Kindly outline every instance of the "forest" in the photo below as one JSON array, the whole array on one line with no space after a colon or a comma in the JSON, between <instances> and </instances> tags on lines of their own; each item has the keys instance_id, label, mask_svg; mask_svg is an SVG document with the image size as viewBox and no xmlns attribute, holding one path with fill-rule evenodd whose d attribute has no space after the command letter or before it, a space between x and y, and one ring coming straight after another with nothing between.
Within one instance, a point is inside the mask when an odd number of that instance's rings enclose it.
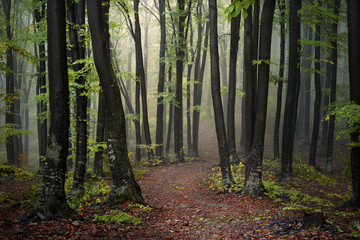
<instances>
[{"instance_id":1,"label":"forest","mask_svg":"<svg viewBox=\"0 0 360 240\"><path fill-rule=\"evenodd\" d=\"M356 239L360 237L360 75L360 43L360 1L354 0L133 0L0 0L0 239Z\"/></svg>"}]
</instances>

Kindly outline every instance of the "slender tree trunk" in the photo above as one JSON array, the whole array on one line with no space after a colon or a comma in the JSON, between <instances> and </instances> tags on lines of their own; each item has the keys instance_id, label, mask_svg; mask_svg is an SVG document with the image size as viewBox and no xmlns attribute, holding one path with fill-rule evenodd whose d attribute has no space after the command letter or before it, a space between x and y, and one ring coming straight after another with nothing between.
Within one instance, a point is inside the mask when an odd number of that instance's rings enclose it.
<instances>
[{"instance_id":1,"label":"slender tree trunk","mask_svg":"<svg viewBox=\"0 0 360 240\"><path fill-rule=\"evenodd\" d=\"M97 118L96 139L96 143L99 144L104 142L105 140L105 134L106 114L106 106L104 97L104 93L101 91L99 94L98 111ZM100 147L96 153L95 151L94 164L94 171L95 175L99 177L103 177L103 157L104 151L102 147Z\"/></svg>"},{"instance_id":2,"label":"slender tree trunk","mask_svg":"<svg viewBox=\"0 0 360 240\"><path fill-rule=\"evenodd\" d=\"M254 72L252 62L254 58L253 55L253 44L254 44L252 32L252 19L253 18L249 17L245 19L244 40L244 63L245 101L245 156L249 156L251 149L254 126L255 115L255 99L257 88L254 84ZM252 8L251 5L247 10L249 16L251 16Z\"/></svg>"},{"instance_id":3,"label":"slender tree trunk","mask_svg":"<svg viewBox=\"0 0 360 240\"><path fill-rule=\"evenodd\" d=\"M84 189L84 179L86 170L87 152L87 103L86 90L84 85L86 78L81 74L75 81L79 87L76 88L76 112L75 110L76 118L76 151L74 177L72 191L74 193L82 193ZM83 0L76 3L72 0L67 0L68 12L68 21L70 26L69 31L71 47L72 62L74 62L78 60L85 59L85 49L82 43L83 37L81 40L78 31L80 30L77 26L82 28L85 23L85 1ZM74 64L73 67L76 72L81 71L84 66L83 64Z\"/></svg>"},{"instance_id":4,"label":"slender tree trunk","mask_svg":"<svg viewBox=\"0 0 360 240\"><path fill-rule=\"evenodd\" d=\"M315 48L315 75L314 79L315 83L315 92L314 111L313 128L310 148L309 161L308 165L311 166L315 166L316 164L316 159L317 145L319 132L320 122L320 117L321 97L322 93L321 92L320 71L320 47L318 46L316 47ZM316 25L316 30L315 41L320 41L320 25Z\"/></svg>"},{"instance_id":5,"label":"slender tree trunk","mask_svg":"<svg viewBox=\"0 0 360 240\"><path fill-rule=\"evenodd\" d=\"M278 3L279 8L281 16L280 29L280 55L279 78L277 96L276 114L275 118L274 137L274 154L273 152L274 159L280 159L279 149L280 143L279 145L280 125L281 116L282 102L283 80L284 76L285 58L285 15L284 11L285 7L285 3L284 0L279 0Z\"/></svg>"},{"instance_id":6,"label":"slender tree trunk","mask_svg":"<svg viewBox=\"0 0 360 240\"><path fill-rule=\"evenodd\" d=\"M336 95L337 73L338 58L337 47L337 41L335 37L334 39L331 43L332 47L331 58L331 60L333 63L331 71L331 84L330 89L331 87L330 98L330 103L334 103L336 100ZM327 140L326 159L326 172L332 172L333 153L334 137L335 121L335 117L333 114L331 117L330 115L329 127L329 131ZM338 16L339 14L339 10L341 2L340 0L335 0L334 5L334 15ZM338 22L334 21L332 25L332 32L335 36L338 32Z\"/></svg>"},{"instance_id":7,"label":"slender tree trunk","mask_svg":"<svg viewBox=\"0 0 360 240\"><path fill-rule=\"evenodd\" d=\"M289 30L289 60L288 83L285 106L283 130L282 145L281 168L281 172L280 181L291 181L292 177L292 172L293 152L295 136L295 130L297 113L300 84L300 70L298 66L300 59L299 46L298 41L300 38L300 21L298 17L298 12L301 8L301 0L290 0Z\"/></svg>"},{"instance_id":8,"label":"slender tree trunk","mask_svg":"<svg viewBox=\"0 0 360 240\"><path fill-rule=\"evenodd\" d=\"M143 126L145 143L147 146L148 159L150 164L154 156L153 150L151 147L152 143L150 134L148 116L147 98L146 83L146 78L143 61L143 53L141 43L141 33L139 15L139 0L134 1L135 30L134 41L135 39L136 59L136 75L140 82L141 96L141 101L143 117Z\"/></svg>"},{"instance_id":9,"label":"slender tree trunk","mask_svg":"<svg viewBox=\"0 0 360 240\"><path fill-rule=\"evenodd\" d=\"M38 197L32 213L28 216L41 219L64 218L62 217L74 219L75 211L69 207L67 202L64 188L67 158L68 154L69 130L70 121L69 116L69 91L67 67L66 46L66 29L65 22L66 18L65 1L53 0L47 1L47 23L48 45L49 87L50 119L50 128L47 154L42 173L42 183Z\"/></svg>"},{"instance_id":10,"label":"slender tree trunk","mask_svg":"<svg viewBox=\"0 0 360 240\"><path fill-rule=\"evenodd\" d=\"M208 46L208 42L210 26L207 22L206 26L204 44L204 48L202 56L201 65L199 70L199 74L200 75L196 76L196 73L194 77L199 83L194 85L194 99L193 106L196 107L200 108L201 106L202 95L202 91L206 61L207 50ZM201 109L198 109L193 111L193 144L194 152L195 156L199 156L198 141L199 143L199 125Z\"/></svg>"},{"instance_id":11,"label":"slender tree trunk","mask_svg":"<svg viewBox=\"0 0 360 240\"><path fill-rule=\"evenodd\" d=\"M164 92L165 74L165 62L164 60L166 48L166 29L165 6L165 0L159 0L159 8L160 28L161 34L160 38L159 69L158 94L162 94ZM164 110L163 97L158 97L157 101L157 105L156 140L156 156L162 160L164 156L164 143L163 139L164 133Z\"/></svg>"},{"instance_id":12,"label":"slender tree trunk","mask_svg":"<svg viewBox=\"0 0 360 240\"><path fill-rule=\"evenodd\" d=\"M165 155L168 156L170 151L170 146L172 130L173 118L173 114L174 106L172 100L169 105L169 114L168 125L168 129L166 141L166 146ZM172 65L170 64L168 71L168 80L169 86L172 80ZM172 90L170 86L168 92L171 93Z\"/></svg>"},{"instance_id":13,"label":"slender tree trunk","mask_svg":"<svg viewBox=\"0 0 360 240\"><path fill-rule=\"evenodd\" d=\"M115 74L111 63L109 43L109 36L104 28L104 12L102 12L101 4L100 0L87 0L88 18L92 40L95 64L104 93L107 110L108 138L108 153L113 179L113 186L107 201L115 203L130 200L144 204L144 200L141 194L141 190L134 177L128 156L126 136L125 115L123 109L120 93Z\"/></svg>"},{"instance_id":14,"label":"slender tree trunk","mask_svg":"<svg viewBox=\"0 0 360 240\"><path fill-rule=\"evenodd\" d=\"M212 94L213 104L215 119L215 124L218 143L219 152L220 158L220 165L222 176L222 184L229 186L234 184L234 180L232 176L230 164L230 154L226 134L224 117L220 91L220 75L219 64L218 41L217 18L217 0L209 0L209 7L210 29L210 45L211 67L211 90Z\"/></svg>"},{"instance_id":15,"label":"slender tree trunk","mask_svg":"<svg viewBox=\"0 0 360 240\"><path fill-rule=\"evenodd\" d=\"M174 162L184 162L183 139L183 102L182 98L183 94L182 84L183 70L183 66L184 58L185 54L184 49L186 45L184 38L185 33L184 31L185 17L183 13L184 12L185 0L178 0L178 11L180 12L178 22L178 33L177 37L178 39L176 51L176 58L177 56L176 65L176 88L175 99L176 103L174 111Z\"/></svg>"},{"instance_id":16,"label":"slender tree trunk","mask_svg":"<svg viewBox=\"0 0 360 240\"><path fill-rule=\"evenodd\" d=\"M11 48L8 48L6 54L6 64L9 70L6 75L6 92L9 96L13 96L15 94L14 83L14 78L13 69L14 71L13 62L13 53ZM18 164L14 149L14 137L11 135L6 137L6 144L7 160L9 164L13 164L17 165ZM5 19L7 23L6 28L6 36L10 42L12 38L12 33L10 23L11 0L2 0L3 10L5 15ZM14 124L14 102L10 101L5 102L7 106L7 110L5 114L5 124Z\"/></svg>"},{"instance_id":17,"label":"slender tree trunk","mask_svg":"<svg viewBox=\"0 0 360 240\"><path fill-rule=\"evenodd\" d=\"M311 76L309 70L305 70L303 74L304 90L304 137L303 141L305 145L309 145L310 141L310 109L311 89ZM313 46L310 45L306 46L304 51L305 57L311 57L312 53L312 47ZM306 60L304 66L305 69L310 69L312 64L311 60ZM313 39L312 35L312 31L310 28L306 28L306 30L308 34L308 39L311 40Z\"/></svg>"},{"instance_id":18,"label":"slender tree trunk","mask_svg":"<svg viewBox=\"0 0 360 240\"><path fill-rule=\"evenodd\" d=\"M193 32L192 23L190 20L190 46L189 46L191 50L187 52L187 63L189 60L189 52L191 56L190 64L187 65L187 80L186 90L187 92L186 97L187 101L186 104L187 128L187 137L188 155L192 156L194 155L192 143L191 126L191 80L192 64L194 61L194 52L192 51L193 45Z\"/></svg>"},{"instance_id":19,"label":"slender tree trunk","mask_svg":"<svg viewBox=\"0 0 360 240\"><path fill-rule=\"evenodd\" d=\"M253 141L250 156L247 160L245 167L245 183L241 194L248 194L254 197L261 195L264 187L262 181L262 167L265 135L266 119L268 95L269 81L270 67L268 63L262 62L259 66L258 77L259 77L258 81L259 85L256 102L256 112L253 136ZM273 19L276 0L265 0L263 7L261 21L260 37L259 60L270 60L272 28Z\"/></svg>"},{"instance_id":20,"label":"slender tree trunk","mask_svg":"<svg viewBox=\"0 0 360 240\"><path fill-rule=\"evenodd\" d=\"M253 59L254 60L258 60L259 46L259 31L260 23L259 25L260 19L260 0L255 0L255 1L253 9L253 15L249 15L249 16L253 16L252 27L253 51L252 55ZM257 92L258 86L258 65L256 64L254 65L253 66L253 83L255 91L256 92ZM256 95L253 97L256 98Z\"/></svg>"},{"instance_id":21,"label":"slender tree trunk","mask_svg":"<svg viewBox=\"0 0 360 240\"><path fill-rule=\"evenodd\" d=\"M236 89L236 69L238 53L238 48L240 36L239 37L240 27L241 13L236 17L231 19L231 33L230 48L229 71L229 87L227 111L227 127L228 141L230 153L230 161L233 163L239 163L239 159L237 154L235 132L235 111Z\"/></svg>"},{"instance_id":22,"label":"slender tree trunk","mask_svg":"<svg viewBox=\"0 0 360 240\"><path fill-rule=\"evenodd\" d=\"M329 62L327 62L326 65L325 81L325 85L324 87L326 91L323 97L323 104L322 108L323 108L327 107L330 102L330 92L331 78L332 64ZM326 149L328 136L329 132L328 133L329 127L329 122L327 121L322 121L321 141L320 146L320 150L319 154L321 157L325 157L326 153ZM326 111L320 110L321 112L321 119L324 119L326 115ZM329 56L327 60L331 61L331 56Z\"/></svg>"}]
</instances>

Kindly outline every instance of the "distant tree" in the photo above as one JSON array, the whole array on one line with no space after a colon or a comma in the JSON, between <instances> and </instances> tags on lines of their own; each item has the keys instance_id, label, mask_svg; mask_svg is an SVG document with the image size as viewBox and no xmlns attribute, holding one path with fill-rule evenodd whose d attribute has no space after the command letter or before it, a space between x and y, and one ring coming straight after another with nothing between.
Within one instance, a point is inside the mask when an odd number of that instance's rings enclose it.
<instances>
[{"instance_id":1,"label":"distant tree","mask_svg":"<svg viewBox=\"0 0 360 240\"><path fill-rule=\"evenodd\" d=\"M104 23L104 13L101 6L102 0L88 0L87 3L89 25L92 39L92 44L94 55L95 65L100 79L100 83L104 93L107 111L108 137L108 153L113 179L113 185L108 200L110 202L123 202L129 200L141 203L145 203L141 194L141 190L134 177L128 156L126 134L125 118L120 91L110 57L109 36L105 30Z\"/></svg>"},{"instance_id":2,"label":"distant tree","mask_svg":"<svg viewBox=\"0 0 360 240\"><path fill-rule=\"evenodd\" d=\"M232 176L230 164L230 154L226 134L223 110L220 92L220 75L219 64L218 41L217 18L217 0L209 0L209 7L210 29L210 46L211 68L211 89L215 119L215 124L218 143L219 152L220 158L220 165L222 176L222 184L229 186L234 184L234 180Z\"/></svg>"},{"instance_id":3,"label":"distant tree","mask_svg":"<svg viewBox=\"0 0 360 240\"><path fill-rule=\"evenodd\" d=\"M301 7L301 0L291 0L290 3L289 28L289 49L288 82L285 105L282 144L281 167L280 181L291 181L292 177L292 172L293 152L295 136L295 131L297 112L300 84L300 70L298 66L300 60L299 45L298 41L300 38L300 23L298 13Z\"/></svg>"},{"instance_id":4,"label":"distant tree","mask_svg":"<svg viewBox=\"0 0 360 240\"><path fill-rule=\"evenodd\" d=\"M261 19L260 37L259 58L260 63L258 69L258 88L256 100L256 110L252 145L251 148L250 156L247 157L245 167L245 182L244 187L242 190L242 194L248 194L255 197L261 195L263 191L262 174L262 166L264 146L265 133L267 106L269 82L270 68L269 61L270 61L272 29L274 12L276 0L265 0L264 2Z\"/></svg>"},{"instance_id":5,"label":"distant tree","mask_svg":"<svg viewBox=\"0 0 360 240\"><path fill-rule=\"evenodd\" d=\"M48 46L49 99L50 113L50 123L48 147L46 157L42 171L42 183L36 203L32 212L29 216L36 219L71 218L77 218L74 210L70 208L67 202L64 188L65 182L66 165L67 161L69 140L69 127L70 123L69 114L69 90L67 66L66 45L66 27L65 22L66 18L65 1L57 0L47 0L47 24Z\"/></svg>"}]
</instances>

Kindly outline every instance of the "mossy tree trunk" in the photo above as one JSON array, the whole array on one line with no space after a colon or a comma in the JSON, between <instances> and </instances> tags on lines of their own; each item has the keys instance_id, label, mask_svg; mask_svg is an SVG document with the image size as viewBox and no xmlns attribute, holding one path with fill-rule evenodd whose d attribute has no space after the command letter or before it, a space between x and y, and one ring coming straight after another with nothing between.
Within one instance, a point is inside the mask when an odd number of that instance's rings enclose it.
<instances>
[{"instance_id":1,"label":"mossy tree trunk","mask_svg":"<svg viewBox=\"0 0 360 240\"><path fill-rule=\"evenodd\" d=\"M89 25L91 34L95 65L100 79L100 83L104 93L107 110L108 138L108 155L113 178L113 186L107 201L115 203L130 200L141 203L144 203L140 188L135 180L130 162L128 156L126 136L125 116L124 112L119 88L111 61L109 43L109 36L104 29L104 13L101 6L102 0L88 0L87 3Z\"/></svg>"}]
</instances>

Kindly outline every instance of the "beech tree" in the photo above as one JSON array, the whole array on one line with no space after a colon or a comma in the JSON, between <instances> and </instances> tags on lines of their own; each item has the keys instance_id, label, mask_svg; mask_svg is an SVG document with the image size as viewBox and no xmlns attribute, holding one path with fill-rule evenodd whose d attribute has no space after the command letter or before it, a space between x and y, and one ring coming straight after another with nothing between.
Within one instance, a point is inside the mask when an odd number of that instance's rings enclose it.
<instances>
[{"instance_id":1,"label":"beech tree","mask_svg":"<svg viewBox=\"0 0 360 240\"><path fill-rule=\"evenodd\" d=\"M265 0L263 7L261 19L260 37L259 60L260 62L258 70L258 88L256 100L256 110L252 145L250 155L246 160L245 179L244 187L242 190L242 194L248 194L255 197L261 195L263 190L262 177L262 166L264 146L265 131L267 110L268 92L269 85L270 65L269 66L271 47L271 41L273 18L276 0Z\"/></svg>"},{"instance_id":2,"label":"beech tree","mask_svg":"<svg viewBox=\"0 0 360 240\"><path fill-rule=\"evenodd\" d=\"M292 175L292 171L293 153L295 137L295 130L297 113L299 93L300 87L300 70L298 66L300 60L299 45L298 41L300 38L300 24L298 14L298 12L301 7L301 0L290 0L289 30L289 50L288 79L288 83L286 95L284 118L283 131L282 144L281 167L281 172L280 181L291 181Z\"/></svg>"},{"instance_id":3,"label":"beech tree","mask_svg":"<svg viewBox=\"0 0 360 240\"><path fill-rule=\"evenodd\" d=\"M217 19L217 0L209 0L209 7L210 29L210 46L211 68L211 89L215 119L215 123L220 159L220 165L222 176L222 184L229 186L234 184L234 180L232 176L230 164L230 154L226 134L224 117L222 104L220 92L220 76L219 63L218 42Z\"/></svg>"},{"instance_id":4,"label":"beech tree","mask_svg":"<svg viewBox=\"0 0 360 240\"><path fill-rule=\"evenodd\" d=\"M108 152L113 181L113 185L108 200L110 202L123 202L129 200L141 203L145 203L141 194L141 190L134 177L128 156L126 136L125 117L121 98L120 91L110 57L109 36L105 31L104 22L104 14L101 6L102 0L87 0L88 18L91 35L95 64L100 80L100 84L104 92L107 111L108 137Z\"/></svg>"},{"instance_id":5,"label":"beech tree","mask_svg":"<svg viewBox=\"0 0 360 240\"><path fill-rule=\"evenodd\" d=\"M360 51L360 46L358 43L360 36L360 2L356 0L348 0L347 3L348 36L348 42L349 50L348 48L349 66L350 94L350 100L359 106L360 102L360 68L358 67L359 63ZM360 148L358 144L360 133L357 125L357 129L351 135L351 142L356 144L351 147L351 152L350 156L351 160L352 186L352 198L343 204L344 207L355 208L360 208L360 160L359 162L360 154Z\"/></svg>"},{"instance_id":6,"label":"beech tree","mask_svg":"<svg viewBox=\"0 0 360 240\"><path fill-rule=\"evenodd\" d=\"M66 27L65 23L66 19L65 1L57 0L47 0L47 26L48 48L48 59L49 91L50 123L48 145L46 157L42 171L42 182L37 201L32 212L29 217L37 219L68 218L76 218L77 216L74 210L67 203L64 187L69 143L69 127L70 123L69 108L69 90L67 66L66 45Z\"/></svg>"}]
</instances>

